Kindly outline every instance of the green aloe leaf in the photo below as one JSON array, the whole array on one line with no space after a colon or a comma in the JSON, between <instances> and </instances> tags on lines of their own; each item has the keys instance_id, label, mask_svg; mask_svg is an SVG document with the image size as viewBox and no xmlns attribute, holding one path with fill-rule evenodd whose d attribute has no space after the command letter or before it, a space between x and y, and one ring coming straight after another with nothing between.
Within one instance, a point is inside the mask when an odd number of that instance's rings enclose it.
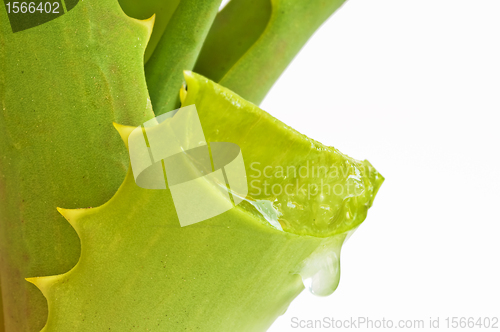
<instances>
[{"instance_id":1,"label":"green aloe leaf","mask_svg":"<svg viewBox=\"0 0 500 332\"><path fill-rule=\"evenodd\" d=\"M337 265L324 268L325 260L339 264L340 248L346 237L364 220L383 178L367 161L357 161L298 133L232 91L192 72L185 73L189 90L180 89L183 81L182 70L193 68L221 0L168 2L168 8L153 0L143 9L131 0L121 0L125 10L139 17L149 15L150 8L158 9L163 19L149 51L152 56L145 66L152 102L148 98L144 69L144 55L154 20L140 21L126 16L116 0L85 0L53 21L13 34L2 2L0 9L0 179L0 269L5 321L0 320L0 331L5 323L6 331L38 331L45 325L42 331L123 331L135 328L172 331L197 330L264 331L304 288L302 279L309 279L311 291L324 295L335 291L340 273ZM153 117L152 104L159 115L180 105L197 106L208 142L236 142L245 157L245 165L264 174L268 166L309 167L308 161L340 167L344 172L325 178L330 186L354 184L359 193L330 193L309 199L298 189L296 194L262 194L252 185L247 199L225 213L181 229L170 189L154 190L137 187L128 164L128 154L119 137L126 141L134 127L120 126L118 136L111 123L138 126ZM238 23L232 13L246 12L243 21L256 23L239 45L231 39L231 33L220 37L234 44L212 73L244 96L258 102L314 30L344 1L321 0L313 5L297 0L271 1L272 7L261 1L254 7L248 2L233 2L218 18L228 18L228 26L218 22L213 36ZM207 57L217 49L212 35L205 45ZM273 184L294 188L292 181L278 178ZM175 117L150 130L159 130L180 120ZM213 187L206 187L211 197L222 201ZM308 180L304 183L318 186L317 180ZM43 295L24 278L37 285ZM258 70L264 75L258 81ZM260 174L256 180L267 180Z\"/></svg>"},{"instance_id":2,"label":"green aloe leaf","mask_svg":"<svg viewBox=\"0 0 500 332\"><path fill-rule=\"evenodd\" d=\"M0 288L0 332L6 331L5 330L4 316L3 303L1 287Z\"/></svg>"},{"instance_id":3,"label":"green aloe leaf","mask_svg":"<svg viewBox=\"0 0 500 332\"><path fill-rule=\"evenodd\" d=\"M271 8L262 0L255 1L245 0L232 0L218 15L203 47L195 71L205 75L234 91L246 99L256 104L260 103L272 86L317 28L343 4L346 0L269 0ZM264 29L262 28L269 17Z\"/></svg>"},{"instance_id":4,"label":"green aloe leaf","mask_svg":"<svg viewBox=\"0 0 500 332\"><path fill-rule=\"evenodd\" d=\"M173 110L179 107L179 91L183 82L182 70L189 70L193 68L207 34L217 13L221 0L185 0L180 2L169 22L151 57L145 66L146 78L150 95L156 116Z\"/></svg>"},{"instance_id":5,"label":"green aloe leaf","mask_svg":"<svg viewBox=\"0 0 500 332\"><path fill-rule=\"evenodd\" d=\"M45 24L16 33L12 32L3 2L0 7L0 137L0 269L7 331L40 331L47 318L47 303L41 293L23 278L63 273L75 266L81 253L78 235L55 210L56 206L76 207L101 205L113 195L125 176L128 163L128 154L112 125L113 121L134 125L142 123L153 116L144 78L143 55L152 27L152 21L144 22L126 17L116 0L82 1L69 12Z\"/></svg>"},{"instance_id":6,"label":"green aloe leaf","mask_svg":"<svg viewBox=\"0 0 500 332\"><path fill-rule=\"evenodd\" d=\"M43 331L100 331L111 330L124 331L132 329L163 331L265 331L304 288L299 274L314 252L334 252L337 256L347 233L332 232L329 236L299 235L276 228L249 206L237 206L219 215L181 229L170 189L143 189L136 184L130 167L125 181L111 200L99 207L87 209L58 209L75 229L81 239L82 253L78 264L70 271L61 275L29 279L46 295L49 305L49 318ZM239 143L246 163L252 160L276 160L271 156L266 156L267 148L253 142L252 137L264 129L271 129L270 135L282 138L277 144L314 151L309 140L230 91L196 74L187 73L188 91L182 94L183 105L195 104L208 142L231 138L233 133L248 129L247 124L258 129L245 136L239 135ZM323 155L335 155L339 162L350 162L370 187L366 203L360 194L356 209L370 204L383 179L377 174L369 180L358 162L332 149L323 149ZM150 138L167 128L179 128L184 123L175 116L145 131ZM116 126L127 145L130 135L144 139L142 131L134 133L134 127ZM235 129L227 114L244 121ZM218 191L207 183L205 188L219 201ZM286 162L286 150L275 158ZM311 153L298 153L303 163ZM334 289L339 280L332 280ZM358 225L353 223L349 231Z\"/></svg>"},{"instance_id":7,"label":"green aloe leaf","mask_svg":"<svg viewBox=\"0 0 500 332\"><path fill-rule=\"evenodd\" d=\"M221 80L223 77L250 48L257 40L261 36L269 22L272 11L271 0L232 0L219 12L211 28L201 51L197 62L193 70L217 82Z\"/></svg>"},{"instance_id":8,"label":"green aloe leaf","mask_svg":"<svg viewBox=\"0 0 500 332\"><path fill-rule=\"evenodd\" d=\"M149 18L155 15L155 19L154 28L147 46L144 56L145 63L148 61L165 30L169 21L177 7L180 1L181 0L119 0L120 5L126 14L134 18L144 20Z\"/></svg>"}]
</instances>

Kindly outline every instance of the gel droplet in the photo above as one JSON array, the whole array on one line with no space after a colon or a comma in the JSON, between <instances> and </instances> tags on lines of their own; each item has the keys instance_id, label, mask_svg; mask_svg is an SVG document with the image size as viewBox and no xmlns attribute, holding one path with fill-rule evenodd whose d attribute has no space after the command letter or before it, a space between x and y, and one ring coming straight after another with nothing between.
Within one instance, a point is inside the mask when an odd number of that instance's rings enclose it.
<instances>
[{"instance_id":1,"label":"gel droplet","mask_svg":"<svg viewBox=\"0 0 500 332\"><path fill-rule=\"evenodd\" d=\"M304 286L313 294L319 296L327 296L332 294L338 287L340 280L340 254L343 243L351 236L355 229L348 232L330 237L325 239L323 243L301 264L297 272L302 278Z\"/></svg>"},{"instance_id":2,"label":"gel droplet","mask_svg":"<svg viewBox=\"0 0 500 332\"><path fill-rule=\"evenodd\" d=\"M317 255L309 261L306 269L301 271L301 274L304 285L312 294L320 296L327 296L332 294L338 286L340 279L340 266L339 253L334 250L329 250L319 255Z\"/></svg>"}]
</instances>

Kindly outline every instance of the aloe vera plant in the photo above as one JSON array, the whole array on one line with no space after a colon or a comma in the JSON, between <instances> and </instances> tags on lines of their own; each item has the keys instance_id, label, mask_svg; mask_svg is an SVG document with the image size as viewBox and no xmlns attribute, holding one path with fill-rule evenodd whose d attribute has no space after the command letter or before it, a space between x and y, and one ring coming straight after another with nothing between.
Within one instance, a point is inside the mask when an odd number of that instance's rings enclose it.
<instances>
[{"instance_id":1,"label":"aloe vera plant","mask_svg":"<svg viewBox=\"0 0 500 332\"><path fill-rule=\"evenodd\" d=\"M13 32L4 2L0 11L0 89L2 105L0 116L0 276L3 305L0 331L91 331L141 329L156 331L264 331L303 289L303 279L313 280L318 290L333 291L338 283L338 273L321 275L321 258L337 256L344 238L363 221L383 178L369 163L357 161L300 134L268 115L256 106L316 28L344 2L340 1L273 0L263 1L233 0L217 14L221 1L85 0L55 19L23 31ZM241 205L203 222L180 228L170 190L141 189L134 181L126 148L132 129L157 116L181 106L196 105L207 140L238 143L245 159L245 167L263 174L265 166L309 167L309 160L324 166L339 166L344 172L328 178L332 186L352 184L362 189L355 194L329 194L322 198L264 193L255 185ZM277 215L274 226L255 202L268 202ZM174 126L178 120L174 116L166 125ZM291 184L279 177L274 184ZM318 287L318 276L328 287ZM265 143L272 137L274 146Z\"/></svg>"}]
</instances>

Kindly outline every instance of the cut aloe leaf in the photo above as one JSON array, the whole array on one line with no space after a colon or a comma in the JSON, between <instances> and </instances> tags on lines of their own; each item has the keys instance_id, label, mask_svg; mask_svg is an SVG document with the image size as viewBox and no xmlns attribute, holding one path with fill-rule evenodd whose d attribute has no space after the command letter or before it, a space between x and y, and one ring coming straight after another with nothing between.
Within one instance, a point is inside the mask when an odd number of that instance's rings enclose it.
<instances>
[{"instance_id":1,"label":"cut aloe leaf","mask_svg":"<svg viewBox=\"0 0 500 332\"><path fill-rule=\"evenodd\" d=\"M143 55L152 27L152 21L140 21L126 17L116 0L80 1L71 11L47 23L16 33L12 32L3 1L0 5L0 96L2 106L0 118L0 269L7 331L39 331L47 319L47 302L34 286L26 282L23 278L65 273L75 265L80 255L80 245L78 235L55 210L56 206L74 207L102 205L114 194L125 176L128 163L128 154L112 125L113 121L133 125L140 124L154 116L148 98L143 69Z\"/></svg>"},{"instance_id":2,"label":"cut aloe leaf","mask_svg":"<svg viewBox=\"0 0 500 332\"><path fill-rule=\"evenodd\" d=\"M187 93L183 93L183 106L194 104L198 107L200 117L207 140L219 142L232 142L240 145L249 179L249 195L252 199L271 201L281 216L279 220L284 230L299 234L325 237L346 232L358 226L366 217L367 211L384 179L368 161L358 161L343 154L333 147L328 147L301 134L224 87L194 73L186 72Z\"/></svg>"},{"instance_id":3,"label":"cut aloe leaf","mask_svg":"<svg viewBox=\"0 0 500 332\"><path fill-rule=\"evenodd\" d=\"M205 331L265 331L303 289L303 278L314 293L321 295L332 293L338 283L340 247L347 235L355 226L332 230L327 235L308 225L309 235L299 234L292 228L281 230L271 224L264 213L251 204L241 204L223 213L198 223L181 228L177 207L170 186L163 189L144 189L137 184L131 167L123 184L110 201L97 208L69 210L59 210L77 231L82 243L82 253L78 264L70 271L62 275L29 279L46 295L49 306L49 318L43 331L99 331L109 329L123 331L135 328L147 330L168 331L200 330ZM183 107L195 103L207 142L230 142L239 144L246 164L258 161L269 163L295 161L299 167L315 151L324 154L334 153L326 148L321 152L318 144L299 134L232 92L196 74L186 72L187 90L182 92ZM186 128L179 113L155 126L146 126L136 132L134 127L116 126L126 144L130 144L132 135L148 141L150 147L154 137L159 137L176 128ZM219 195L219 189L206 182L200 181L207 194L204 199L213 199L216 203L226 198ZM255 137L264 133L280 147L295 146L293 152L286 149L278 154L274 147ZM378 188L383 178L372 179L363 174L358 174L364 183L375 182L372 186ZM179 140L197 143L195 134L189 131ZM362 164L336 152L339 160L348 160L356 165ZM338 261L325 265L324 259L332 259L333 251ZM200 202L193 197L192 208L196 209ZM372 190L369 202L373 199L376 190ZM251 194L246 199L255 202ZM272 209L276 203L268 201ZM359 200L361 206L369 203ZM301 142L307 142L308 150Z\"/></svg>"}]
</instances>

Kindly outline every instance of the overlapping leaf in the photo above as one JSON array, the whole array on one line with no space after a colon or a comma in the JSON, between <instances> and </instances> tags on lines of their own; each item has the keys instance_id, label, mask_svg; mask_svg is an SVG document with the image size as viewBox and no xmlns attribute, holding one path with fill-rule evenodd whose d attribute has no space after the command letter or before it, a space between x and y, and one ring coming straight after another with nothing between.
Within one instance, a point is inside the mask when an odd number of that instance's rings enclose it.
<instances>
[{"instance_id":1,"label":"overlapping leaf","mask_svg":"<svg viewBox=\"0 0 500 332\"><path fill-rule=\"evenodd\" d=\"M318 27L343 4L346 0L232 0L218 15L203 47L195 71L205 75L237 93L246 99L258 105L263 99L275 82Z\"/></svg>"},{"instance_id":2,"label":"overlapping leaf","mask_svg":"<svg viewBox=\"0 0 500 332\"><path fill-rule=\"evenodd\" d=\"M80 254L79 240L75 232L55 210L56 206L76 207L101 205L112 196L124 178L128 162L128 155L112 125L113 121L128 124L140 124L153 116L144 78L143 55L152 27L152 21L143 22L126 17L116 0L81 1L69 12L45 24L16 33L12 32L3 1L0 5L0 226L0 269L7 331L39 331L46 321L47 309L46 301L37 289L23 278L63 273L75 265Z\"/></svg>"}]
</instances>

